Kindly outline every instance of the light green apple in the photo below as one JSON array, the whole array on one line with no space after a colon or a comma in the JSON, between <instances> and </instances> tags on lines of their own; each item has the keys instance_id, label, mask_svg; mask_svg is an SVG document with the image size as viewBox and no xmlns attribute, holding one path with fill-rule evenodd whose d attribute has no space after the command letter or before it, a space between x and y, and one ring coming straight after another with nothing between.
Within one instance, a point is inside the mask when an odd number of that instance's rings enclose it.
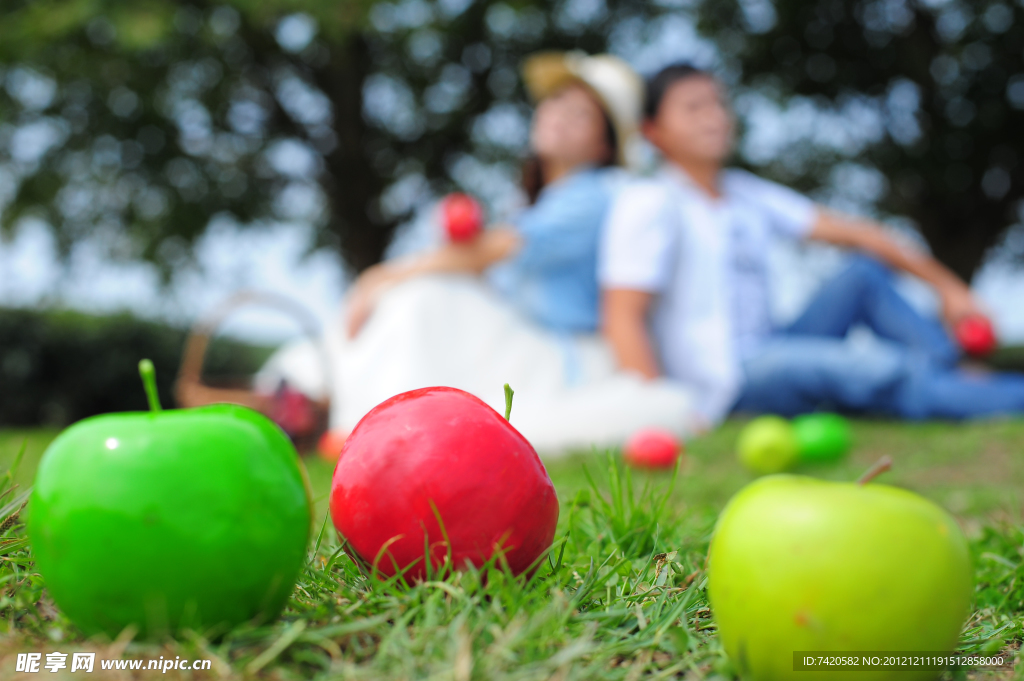
<instances>
[{"instance_id":1,"label":"light green apple","mask_svg":"<svg viewBox=\"0 0 1024 681\"><path fill-rule=\"evenodd\" d=\"M966 539L954 519L937 505L907 490L883 485L829 482L802 476L776 475L757 480L739 492L729 503L718 520L709 553L709 598L724 648L744 678L760 681L791 679L810 681L835 678L835 669L793 672L794 651L952 651L967 615L972 596L972 573ZM855 674L858 678L907 680L934 677L937 673L899 670Z\"/></svg>"},{"instance_id":2,"label":"light green apple","mask_svg":"<svg viewBox=\"0 0 1024 681\"><path fill-rule=\"evenodd\" d=\"M792 425L786 420L777 416L762 416L751 421L742 430L737 441L737 454L740 461L750 470L760 475L782 472L797 462L798 446Z\"/></svg>"}]
</instances>

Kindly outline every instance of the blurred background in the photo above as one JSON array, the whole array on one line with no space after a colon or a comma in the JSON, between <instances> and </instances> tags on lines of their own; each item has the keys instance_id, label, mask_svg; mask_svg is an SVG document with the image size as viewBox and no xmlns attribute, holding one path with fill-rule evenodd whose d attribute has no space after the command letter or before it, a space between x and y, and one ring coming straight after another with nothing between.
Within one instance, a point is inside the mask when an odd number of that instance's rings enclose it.
<instances>
[{"instance_id":1,"label":"blurred background","mask_svg":"<svg viewBox=\"0 0 1024 681\"><path fill-rule=\"evenodd\" d=\"M240 289L255 288L297 298L325 323L335 313L353 276L385 257L426 247L438 240L433 204L444 193L460 188L481 198L495 220L519 207L518 168L531 113L517 72L522 57L543 48L618 53L646 76L670 61L687 60L715 71L731 88L743 131L736 162L842 210L876 217L935 255L971 283L991 310L1004 343L1024 345L1024 122L1024 9L1019 2L940 0L565 0L558 2L467 0L333 0L194 1L8 0L0 7L0 426L62 425L96 412L145 407L134 366L138 356L153 357L168 401L189 324ZM299 332L293 320L273 312L245 310L229 319L207 360L213 374L251 374L281 341ZM775 312L780 321L797 311L816 283L836 269L837 253L804 246L775 253ZM908 280L904 290L917 306L935 306L926 290ZM996 361L1020 362L1012 351Z\"/></svg>"}]
</instances>

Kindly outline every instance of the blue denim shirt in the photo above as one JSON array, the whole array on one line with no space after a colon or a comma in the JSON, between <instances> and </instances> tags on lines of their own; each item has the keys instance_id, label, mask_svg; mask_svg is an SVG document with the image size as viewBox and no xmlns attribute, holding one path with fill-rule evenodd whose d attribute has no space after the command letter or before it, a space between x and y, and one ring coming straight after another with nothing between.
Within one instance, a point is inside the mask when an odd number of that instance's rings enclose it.
<instances>
[{"instance_id":1,"label":"blue denim shirt","mask_svg":"<svg viewBox=\"0 0 1024 681\"><path fill-rule=\"evenodd\" d=\"M599 289L597 279L597 253L601 229L610 204L614 187L621 179L622 171L617 169L584 169L545 187L534 204L523 211L514 222L522 238L522 248L514 257L493 267L488 274L493 285L526 315L550 330L573 333L592 332L597 329L599 317Z\"/></svg>"}]
</instances>

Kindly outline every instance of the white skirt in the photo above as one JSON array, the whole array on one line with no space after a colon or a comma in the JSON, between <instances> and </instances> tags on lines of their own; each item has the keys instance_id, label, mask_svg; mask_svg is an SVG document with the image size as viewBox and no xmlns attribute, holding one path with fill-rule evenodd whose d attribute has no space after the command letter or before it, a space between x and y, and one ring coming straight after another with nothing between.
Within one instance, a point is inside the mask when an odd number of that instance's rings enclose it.
<instances>
[{"instance_id":1,"label":"white skirt","mask_svg":"<svg viewBox=\"0 0 1024 681\"><path fill-rule=\"evenodd\" d=\"M616 370L611 352L597 335L558 335L532 324L475 276L439 275L408 280L385 294L356 339L347 339L341 314L325 331L322 350L309 340L290 343L274 354L257 376L257 388L271 389L283 379L310 396L330 396L331 403L330 428L349 432L371 408L397 393L429 386L451 386L470 392L503 414L504 404L503 384L509 383L515 392L511 421L538 450L549 455L621 444L638 429L660 427L684 438L694 434L701 425L691 393L679 385L662 379L651 381ZM329 366L329 376L324 376L324 362Z\"/></svg>"}]
</instances>

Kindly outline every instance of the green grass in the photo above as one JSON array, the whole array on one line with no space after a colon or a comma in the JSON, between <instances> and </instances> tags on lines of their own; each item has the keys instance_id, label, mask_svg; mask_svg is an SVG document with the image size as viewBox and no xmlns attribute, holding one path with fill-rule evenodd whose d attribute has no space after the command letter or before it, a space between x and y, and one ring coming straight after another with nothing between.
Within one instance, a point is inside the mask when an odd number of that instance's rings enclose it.
<instances>
[{"instance_id":1,"label":"green grass","mask_svg":"<svg viewBox=\"0 0 1024 681\"><path fill-rule=\"evenodd\" d=\"M102 656L213 658L214 672L196 672L192 678L249 677L280 679L335 678L372 679L543 679L731 678L733 672L719 645L705 594L704 558L715 517L729 497L752 478L737 465L731 450L741 423L733 422L691 445L673 489L668 474L631 474L599 455L582 455L546 462L562 503L555 552L530 580L511 578L493 565L474 571L443 575L411 588L366 578L343 552L329 523L282 617L267 626L240 628L212 641L198 634L159 643L84 640L48 598L18 524L0 536L0 678L14 671L14 652L96 650ZM976 573L975 610L960 641L964 650L1015 652L1021 641L1024 606L1024 421L997 421L967 425L855 423L856 450L842 463L803 471L828 479L855 479L883 454L894 458L894 469L879 481L914 489L953 512L970 538ZM14 479L24 489L52 432L0 432L0 472L26 441L24 464ZM316 458L306 458L320 519L324 518L332 466Z\"/></svg>"}]
</instances>

